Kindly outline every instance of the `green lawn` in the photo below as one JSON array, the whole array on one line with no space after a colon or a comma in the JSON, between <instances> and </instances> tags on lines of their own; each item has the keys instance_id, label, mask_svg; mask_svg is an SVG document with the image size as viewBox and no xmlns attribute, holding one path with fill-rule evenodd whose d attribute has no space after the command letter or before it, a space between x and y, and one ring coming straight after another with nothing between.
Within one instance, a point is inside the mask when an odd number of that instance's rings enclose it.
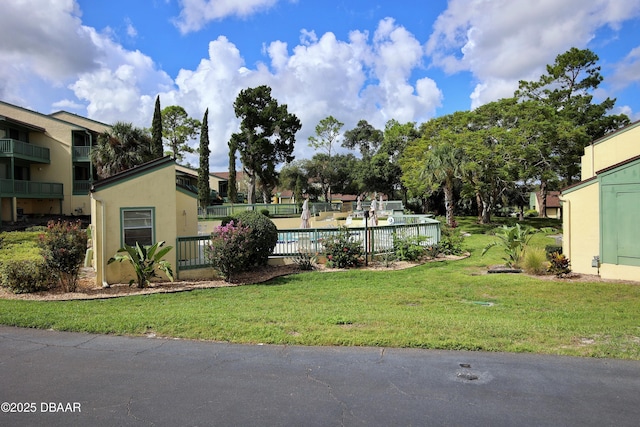
<instances>
[{"instance_id":1,"label":"green lawn","mask_svg":"<svg viewBox=\"0 0 640 427\"><path fill-rule=\"evenodd\" d=\"M500 248L494 248L484 258L480 257L481 249L494 238L483 233L487 228L473 225L467 220L461 228L475 233L464 241L472 256L463 260L431 263L401 271L383 271L309 272L276 279L266 284L90 301L43 302L0 300L0 324L99 333L138 335L153 333L160 336L246 343L409 347L540 353L633 359L640 360L640 286L631 284L543 280L522 275L486 274L486 266L501 263ZM533 241L537 245L553 244L553 240L540 234Z\"/></svg>"}]
</instances>

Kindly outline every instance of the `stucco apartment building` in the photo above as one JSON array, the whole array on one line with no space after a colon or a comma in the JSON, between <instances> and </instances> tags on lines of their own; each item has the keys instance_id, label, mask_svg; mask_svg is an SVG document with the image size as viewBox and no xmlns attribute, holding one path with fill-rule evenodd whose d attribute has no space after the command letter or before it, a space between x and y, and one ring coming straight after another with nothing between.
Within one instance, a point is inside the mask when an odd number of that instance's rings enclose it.
<instances>
[{"instance_id":1,"label":"stucco apartment building","mask_svg":"<svg viewBox=\"0 0 640 427\"><path fill-rule=\"evenodd\" d=\"M0 101L0 219L4 222L13 222L32 215L90 215L89 189L95 178L89 155L91 146L95 144L99 134L109 129L109 125L85 118L62 110L51 114L44 114L11 104Z\"/></svg>"}]
</instances>

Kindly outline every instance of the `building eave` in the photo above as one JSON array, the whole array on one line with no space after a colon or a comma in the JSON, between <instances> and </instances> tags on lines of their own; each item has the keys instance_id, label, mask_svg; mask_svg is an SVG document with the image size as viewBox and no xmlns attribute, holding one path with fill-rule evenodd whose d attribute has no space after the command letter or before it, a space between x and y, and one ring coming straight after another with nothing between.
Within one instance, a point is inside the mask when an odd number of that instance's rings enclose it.
<instances>
[{"instance_id":1,"label":"building eave","mask_svg":"<svg viewBox=\"0 0 640 427\"><path fill-rule=\"evenodd\" d=\"M160 169L175 163L174 159L170 156L166 156L134 167L93 183L90 190L92 193L113 185L123 182L136 177L142 174L150 172L155 170Z\"/></svg>"}]
</instances>

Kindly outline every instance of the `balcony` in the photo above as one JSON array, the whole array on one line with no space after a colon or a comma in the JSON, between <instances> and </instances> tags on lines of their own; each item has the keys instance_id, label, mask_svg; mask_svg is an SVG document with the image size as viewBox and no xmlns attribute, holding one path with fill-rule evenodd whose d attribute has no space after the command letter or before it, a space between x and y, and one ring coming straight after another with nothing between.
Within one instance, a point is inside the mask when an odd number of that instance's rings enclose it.
<instances>
[{"instance_id":1,"label":"balcony","mask_svg":"<svg viewBox=\"0 0 640 427\"><path fill-rule=\"evenodd\" d=\"M85 180L74 180L73 185L73 194L76 195L85 195L89 194L92 182L93 181Z\"/></svg>"},{"instance_id":2,"label":"balcony","mask_svg":"<svg viewBox=\"0 0 640 427\"><path fill-rule=\"evenodd\" d=\"M40 182L4 179L0 179L0 196L5 197L52 199L63 199L63 183Z\"/></svg>"},{"instance_id":3,"label":"balcony","mask_svg":"<svg viewBox=\"0 0 640 427\"><path fill-rule=\"evenodd\" d=\"M90 157L91 147L89 146L74 146L72 147L73 157L73 161L76 162L88 162L90 161Z\"/></svg>"},{"instance_id":4,"label":"balcony","mask_svg":"<svg viewBox=\"0 0 640 427\"><path fill-rule=\"evenodd\" d=\"M40 163L50 163L50 152L48 148L42 147L16 140L7 138L2 138L0 141L0 157L13 157L27 160Z\"/></svg>"}]
</instances>

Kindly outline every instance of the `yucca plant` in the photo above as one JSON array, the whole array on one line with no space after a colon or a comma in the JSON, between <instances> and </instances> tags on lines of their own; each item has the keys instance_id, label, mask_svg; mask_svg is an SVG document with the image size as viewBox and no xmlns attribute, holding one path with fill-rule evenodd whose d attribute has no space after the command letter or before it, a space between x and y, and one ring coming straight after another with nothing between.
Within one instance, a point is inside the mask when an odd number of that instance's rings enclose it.
<instances>
[{"instance_id":1,"label":"yucca plant","mask_svg":"<svg viewBox=\"0 0 640 427\"><path fill-rule=\"evenodd\" d=\"M134 269L137 277L137 288L144 288L150 283L150 279L154 277L158 277L156 273L156 267L165 273L170 280L173 281L173 273L171 265L168 261L161 259L172 249L171 245L158 250L164 245L165 241L161 241L149 246L141 246L136 242L135 247L124 244L124 248L120 248L114 256L108 260L108 264L115 262L129 261ZM136 280L131 279L128 286L131 286Z\"/></svg>"},{"instance_id":2,"label":"yucca plant","mask_svg":"<svg viewBox=\"0 0 640 427\"><path fill-rule=\"evenodd\" d=\"M495 246L503 246L506 257L503 258L507 267L514 268L518 268L522 259L526 247L534 233L532 227L522 226L517 222L516 225L511 227L504 225L494 234L501 240L489 243L482 251L482 256L490 249Z\"/></svg>"}]
</instances>

